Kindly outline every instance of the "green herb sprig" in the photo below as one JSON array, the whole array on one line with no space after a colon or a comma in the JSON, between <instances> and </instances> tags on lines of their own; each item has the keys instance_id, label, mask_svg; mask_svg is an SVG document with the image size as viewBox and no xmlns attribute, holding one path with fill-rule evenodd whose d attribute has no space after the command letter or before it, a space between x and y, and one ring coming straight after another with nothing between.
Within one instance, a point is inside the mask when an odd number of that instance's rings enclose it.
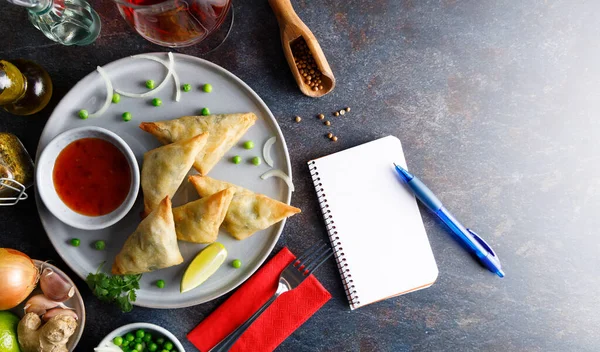
<instances>
[{"instance_id":1,"label":"green herb sprig","mask_svg":"<svg viewBox=\"0 0 600 352\"><path fill-rule=\"evenodd\" d=\"M142 274L134 275L114 275L112 276L99 272L104 264L102 263L95 274L91 273L87 276L86 281L89 287L97 298L104 302L116 304L123 312L129 312L132 310L133 306L132 302L135 302L137 297L135 290L140 288L139 284Z\"/></svg>"}]
</instances>

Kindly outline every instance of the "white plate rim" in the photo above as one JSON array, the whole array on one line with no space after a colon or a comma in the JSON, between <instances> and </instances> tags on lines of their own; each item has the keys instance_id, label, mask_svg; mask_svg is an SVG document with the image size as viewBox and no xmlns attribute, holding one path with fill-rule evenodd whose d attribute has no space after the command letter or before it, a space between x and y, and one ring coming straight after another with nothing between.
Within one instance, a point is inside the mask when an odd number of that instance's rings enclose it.
<instances>
[{"instance_id":1,"label":"white plate rim","mask_svg":"<svg viewBox=\"0 0 600 352\"><path fill-rule=\"evenodd\" d=\"M289 152L285 138L278 123L271 111L266 104L255 91L242 80L226 69L218 65L207 60L189 55L178 53L173 53L174 57L178 57L187 60L195 61L201 65L205 65L229 78L242 87L261 107L265 112L280 140L285 157L285 171L289 176L293 181L291 162ZM285 218L280 222L272 226L278 226L276 233L267 250L257 261L257 265L240 278L236 284L227 289L222 290L203 299L192 300L188 303L176 304L168 304L164 305L148 303L132 302L136 306L159 309L169 309L184 308L194 306L208 302L220 297L234 290L250 278L264 263L275 247L283 231L287 219ZM72 265L58 249L60 244L48 234L49 225L42 215L44 205L40 198L37 187L34 187L35 193L36 206L40 220L45 231L56 252L67 265L74 272L85 281L87 274L83 274ZM91 80L93 75L98 71L94 70L78 81L65 95L56 106L45 125L40 136L40 141L53 121L59 118L54 113L60 106L68 104L67 97L80 86L83 86L86 80ZM131 59L134 56L127 56L122 58L108 63L102 66L105 70L111 66L117 66L120 62ZM288 186L284 202L290 206L292 192ZM43 149L40 142L36 151L35 164L36 166ZM152 52L141 54L148 55L163 55L169 52ZM49 215L53 216L48 210Z\"/></svg>"}]
</instances>

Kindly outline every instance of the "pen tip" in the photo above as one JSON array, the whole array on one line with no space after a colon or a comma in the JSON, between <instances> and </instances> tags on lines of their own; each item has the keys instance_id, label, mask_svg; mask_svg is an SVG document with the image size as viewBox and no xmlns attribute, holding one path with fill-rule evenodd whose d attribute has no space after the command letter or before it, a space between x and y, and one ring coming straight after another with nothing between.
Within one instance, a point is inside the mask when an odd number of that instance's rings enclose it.
<instances>
[{"instance_id":1,"label":"pen tip","mask_svg":"<svg viewBox=\"0 0 600 352\"><path fill-rule=\"evenodd\" d=\"M497 269L499 270L495 273L501 278L505 277L505 273L500 269Z\"/></svg>"}]
</instances>

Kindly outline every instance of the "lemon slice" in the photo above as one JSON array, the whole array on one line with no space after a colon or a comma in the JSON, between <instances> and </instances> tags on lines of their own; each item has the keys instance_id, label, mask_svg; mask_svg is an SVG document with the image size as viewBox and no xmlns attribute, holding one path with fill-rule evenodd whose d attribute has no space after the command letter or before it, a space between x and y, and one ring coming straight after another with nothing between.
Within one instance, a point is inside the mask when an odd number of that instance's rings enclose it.
<instances>
[{"instance_id":1,"label":"lemon slice","mask_svg":"<svg viewBox=\"0 0 600 352\"><path fill-rule=\"evenodd\" d=\"M189 291L199 286L218 270L227 257L227 251L223 245L218 242L214 242L199 252L189 265L184 274L181 283L180 289L181 293Z\"/></svg>"}]
</instances>

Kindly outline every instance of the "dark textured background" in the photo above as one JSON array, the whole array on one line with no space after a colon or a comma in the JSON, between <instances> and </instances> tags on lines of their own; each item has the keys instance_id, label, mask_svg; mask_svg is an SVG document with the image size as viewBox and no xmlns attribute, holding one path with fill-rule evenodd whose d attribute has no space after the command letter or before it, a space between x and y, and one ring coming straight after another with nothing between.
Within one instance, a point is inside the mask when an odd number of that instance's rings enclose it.
<instances>
[{"instance_id":1,"label":"dark textured background","mask_svg":"<svg viewBox=\"0 0 600 352\"><path fill-rule=\"evenodd\" d=\"M432 288L387 300L350 313L333 260L316 274L334 298L280 346L279 351L479 351L600 351L599 244L597 230L600 221L596 213L600 207L599 142L600 75L599 22L600 2L589 0L499 0L371 1L365 0L293 1L297 11L319 39L338 81L336 90L319 101L302 96L295 85L280 48L278 25L266 1L235 1L236 21L230 37L219 49L203 57L226 68L249 84L268 104L281 125L291 153L296 189L292 202L304 212L290 219L278 244L298 251L326 235L305 161L390 134L401 138L410 168L426 182L465 225L473 227L497 250L508 277L502 280L483 269L460 248L424 207L421 211L441 274ZM102 34L95 44L85 47L64 47L51 42L27 23L26 12L5 2L0 4L0 58L30 58L44 65L54 80L55 94L49 107L32 117L16 117L0 111L0 130L15 133L34 155L40 133L53 107L76 82L97 67L130 54L166 50L148 43L128 28L110 1L92 1L102 20ZM88 352L110 330L127 323L144 320L165 326L181 338L224 299L178 311L137 308L128 315L96 301L81 279L76 279L88 308L88 322L79 350ZM38 218L33 199L14 207L0 209L0 247L14 247L36 258L53 259L61 268L66 268L49 243ZM343 119L335 119L333 129L340 139L336 144L323 137L324 129L312 116L349 105L353 111ZM299 125L292 121L295 114L306 117ZM194 47L178 51L197 56Z\"/></svg>"}]
</instances>

